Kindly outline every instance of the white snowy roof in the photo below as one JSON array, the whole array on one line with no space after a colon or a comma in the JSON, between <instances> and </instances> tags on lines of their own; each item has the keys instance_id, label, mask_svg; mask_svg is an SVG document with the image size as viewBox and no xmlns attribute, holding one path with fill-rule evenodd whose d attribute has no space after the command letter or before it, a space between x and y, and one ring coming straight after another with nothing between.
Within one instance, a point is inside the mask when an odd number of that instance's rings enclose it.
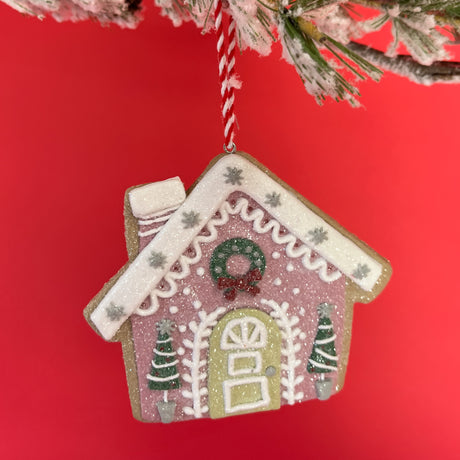
<instances>
[{"instance_id":1,"label":"white snowy roof","mask_svg":"<svg viewBox=\"0 0 460 460\"><path fill-rule=\"evenodd\" d=\"M111 339L127 318L135 312L205 225L214 215L223 201L234 191L243 191L264 208L292 234L347 276L363 290L370 292L381 278L384 268L377 255L372 256L373 251L359 246L351 235L347 235L343 229L339 231L321 216L308 207L301 199L247 158L237 154L222 156L206 173L197 184L180 207L173 214L156 236L138 255L107 293L91 315L91 320L105 339ZM151 259L153 253L161 254L164 258L159 266L152 266ZM108 310L115 308L124 315L107 315ZM267 204L271 197L277 197L278 203L274 206ZM314 234L325 234L328 238L320 238L315 241Z\"/></svg>"}]
</instances>

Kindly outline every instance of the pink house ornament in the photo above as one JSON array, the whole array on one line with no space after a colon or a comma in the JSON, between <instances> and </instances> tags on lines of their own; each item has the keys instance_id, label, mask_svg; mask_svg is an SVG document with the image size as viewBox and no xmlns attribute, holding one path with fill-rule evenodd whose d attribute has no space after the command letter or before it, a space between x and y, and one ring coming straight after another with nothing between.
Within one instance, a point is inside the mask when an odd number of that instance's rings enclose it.
<instances>
[{"instance_id":1,"label":"pink house ornament","mask_svg":"<svg viewBox=\"0 0 460 460\"><path fill-rule=\"evenodd\" d=\"M367 303L380 293L390 278L391 268L387 261L280 180L249 155L239 152L217 156L187 194L178 177L129 189L125 197L125 222L129 261L103 288L85 309L85 316L91 326L107 341L121 341L134 417L141 421L165 423L207 417L215 418L273 409L317 398L324 401L342 388L349 354L353 305L356 301Z\"/></svg>"}]
</instances>

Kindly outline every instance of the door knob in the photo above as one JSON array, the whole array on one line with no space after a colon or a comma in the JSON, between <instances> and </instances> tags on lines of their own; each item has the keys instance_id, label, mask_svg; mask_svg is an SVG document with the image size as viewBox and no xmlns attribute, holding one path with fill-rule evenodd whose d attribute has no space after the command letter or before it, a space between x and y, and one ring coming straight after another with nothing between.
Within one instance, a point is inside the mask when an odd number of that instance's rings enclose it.
<instances>
[{"instance_id":1,"label":"door knob","mask_svg":"<svg viewBox=\"0 0 460 460\"><path fill-rule=\"evenodd\" d=\"M265 375L268 377L273 377L276 373L276 368L273 366L268 366L265 370Z\"/></svg>"}]
</instances>

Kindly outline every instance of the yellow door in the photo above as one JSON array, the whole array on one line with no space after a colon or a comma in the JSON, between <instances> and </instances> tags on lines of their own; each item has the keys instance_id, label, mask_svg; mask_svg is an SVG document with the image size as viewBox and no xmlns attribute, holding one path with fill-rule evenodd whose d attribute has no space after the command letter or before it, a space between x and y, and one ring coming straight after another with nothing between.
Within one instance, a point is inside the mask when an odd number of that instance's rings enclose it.
<instances>
[{"instance_id":1,"label":"yellow door","mask_svg":"<svg viewBox=\"0 0 460 460\"><path fill-rule=\"evenodd\" d=\"M210 338L208 387L210 416L216 418L259 411L276 409L280 408L280 362L281 336L278 327L273 319L265 313L255 309L245 308L231 311L224 316L214 328Z\"/></svg>"}]
</instances>

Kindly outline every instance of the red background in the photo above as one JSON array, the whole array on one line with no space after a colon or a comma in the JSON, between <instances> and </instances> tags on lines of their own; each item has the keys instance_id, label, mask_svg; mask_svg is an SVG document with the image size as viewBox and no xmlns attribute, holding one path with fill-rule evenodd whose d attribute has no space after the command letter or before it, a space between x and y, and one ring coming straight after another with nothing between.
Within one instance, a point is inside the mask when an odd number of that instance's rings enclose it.
<instances>
[{"instance_id":1,"label":"red background","mask_svg":"<svg viewBox=\"0 0 460 460\"><path fill-rule=\"evenodd\" d=\"M458 296L459 176L458 117L459 86L420 87L388 73L380 84L368 82L361 85L363 109L353 110L346 104L329 103L321 109L304 90L293 68L280 60L280 49L266 59L249 52L238 58L237 69L244 83L236 102L239 124L238 147L252 154L292 186L391 261L395 273L385 292L370 305L356 305L350 363L344 390L327 402L314 401L273 412L213 421L208 420L163 426L143 424L132 419L119 344L104 343L84 322L82 308L125 261L122 208L124 190L130 186L179 175L188 187L222 147L214 34L203 37L192 24L176 29L150 4L144 21L136 31L105 28L93 23L62 24L25 17L0 4L0 103L2 288L0 292L3 325L1 335L0 457L7 459L157 458L252 459L406 459L459 458L458 431L460 359L458 342L460 315Z\"/></svg>"}]
</instances>

